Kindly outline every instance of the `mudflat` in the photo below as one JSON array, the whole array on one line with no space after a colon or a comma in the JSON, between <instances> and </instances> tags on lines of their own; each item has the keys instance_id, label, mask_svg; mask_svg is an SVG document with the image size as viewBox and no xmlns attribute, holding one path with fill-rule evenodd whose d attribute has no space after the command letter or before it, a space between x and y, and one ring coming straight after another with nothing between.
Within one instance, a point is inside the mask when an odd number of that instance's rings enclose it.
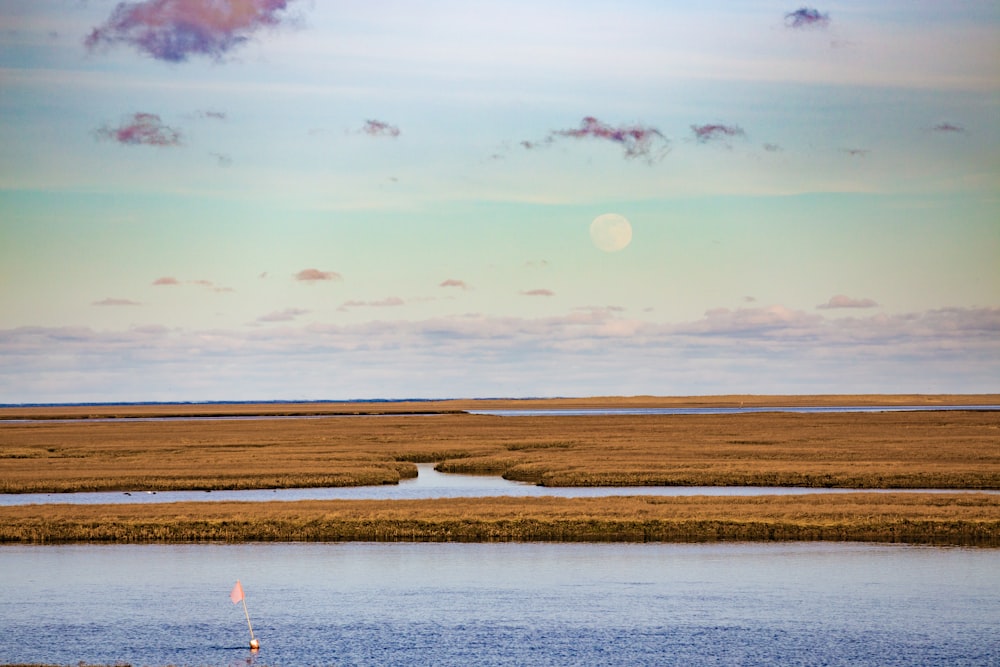
<instances>
[{"instance_id":1,"label":"mudflat","mask_svg":"<svg viewBox=\"0 0 1000 667\"><path fill-rule=\"evenodd\" d=\"M734 485L865 488L1000 489L1000 412L977 410L800 414L775 412L734 414L534 416L506 417L470 414L466 410L601 407L823 405L996 405L1000 396L727 397L554 399L533 401L451 401L406 403L108 406L5 408L0 417L28 420L0 422L0 491L8 493L101 490L222 489L391 484L416 474L416 462L435 462L441 471L492 474L549 486ZM855 539L993 545L1000 530L1000 508L996 495L965 494L841 494L760 499L651 497L624 499L458 499L447 501L310 501L295 503L192 503L130 507L30 506L0 508L1 541L149 541L308 539L604 539L639 540L734 539ZM117 417L212 416L216 419L163 421L118 421Z\"/></svg>"}]
</instances>

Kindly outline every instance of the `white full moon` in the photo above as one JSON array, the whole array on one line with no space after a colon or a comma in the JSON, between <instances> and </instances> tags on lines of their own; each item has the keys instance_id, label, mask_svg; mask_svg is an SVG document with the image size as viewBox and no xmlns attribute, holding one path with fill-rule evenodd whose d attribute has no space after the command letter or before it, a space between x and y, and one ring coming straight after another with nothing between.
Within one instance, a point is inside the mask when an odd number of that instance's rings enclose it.
<instances>
[{"instance_id":1,"label":"white full moon","mask_svg":"<svg viewBox=\"0 0 1000 667\"><path fill-rule=\"evenodd\" d=\"M630 244L632 237L632 228L629 222L625 217L618 214L609 213L600 215L592 221L590 228L590 235L595 246L599 249L606 252L615 252L623 249Z\"/></svg>"}]
</instances>

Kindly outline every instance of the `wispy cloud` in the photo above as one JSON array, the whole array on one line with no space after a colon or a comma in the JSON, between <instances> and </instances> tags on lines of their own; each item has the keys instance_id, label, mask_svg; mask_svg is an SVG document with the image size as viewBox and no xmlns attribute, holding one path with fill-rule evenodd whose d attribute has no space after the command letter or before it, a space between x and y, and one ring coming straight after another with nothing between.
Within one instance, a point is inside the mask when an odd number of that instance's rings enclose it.
<instances>
[{"instance_id":1,"label":"wispy cloud","mask_svg":"<svg viewBox=\"0 0 1000 667\"><path fill-rule=\"evenodd\" d=\"M219 286L209 280L201 279L189 281L194 284L215 292L234 292L234 288Z\"/></svg>"},{"instance_id":2,"label":"wispy cloud","mask_svg":"<svg viewBox=\"0 0 1000 667\"><path fill-rule=\"evenodd\" d=\"M878 303L869 298L853 298L842 294L838 294L830 298L828 302L815 306L819 309L863 308L873 308L878 306Z\"/></svg>"},{"instance_id":3,"label":"wispy cloud","mask_svg":"<svg viewBox=\"0 0 1000 667\"><path fill-rule=\"evenodd\" d=\"M283 12L291 0L146 0L139 2L119 2L107 21L92 30L85 40L85 46L92 51L102 46L126 44L157 59L172 62L182 62L194 55L203 55L218 59L233 48L248 41L251 35L262 28L277 26L284 20Z\"/></svg>"},{"instance_id":4,"label":"wispy cloud","mask_svg":"<svg viewBox=\"0 0 1000 667\"><path fill-rule=\"evenodd\" d=\"M232 166L233 161L230 155L221 153L211 152L210 155L215 159L217 164L221 167L228 167Z\"/></svg>"},{"instance_id":5,"label":"wispy cloud","mask_svg":"<svg viewBox=\"0 0 1000 667\"><path fill-rule=\"evenodd\" d=\"M308 268L300 271L294 276L297 281L311 282L324 281L334 281L341 280L342 276L338 273L333 271L324 271L314 268Z\"/></svg>"},{"instance_id":6,"label":"wispy cloud","mask_svg":"<svg viewBox=\"0 0 1000 667\"><path fill-rule=\"evenodd\" d=\"M401 132L398 127L382 121L378 120L369 119L359 131L360 133L375 137L390 137L394 138L400 136Z\"/></svg>"},{"instance_id":7,"label":"wispy cloud","mask_svg":"<svg viewBox=\"0 0 1000 667\"><path fill-rule=\"evenodd\" d=\"M870 149L852 148L847 148L843 149L843 152L852 157L861 158L867 157L867 155L871 152Z\"/></svg>"},{"instance_id":8,"label":"wispy cloud","mask_svg":"<svg viewBox=\"0 0 1000 667\"><path fill-rule=\"evenodd\" d=\"M219 286L210 280L202 279L184 281L188 284L200 286L212 291L219 292L234 292L234 288ZM153 286L177 286L182 284L182 281L172 276L165 276L156 279L152 283Z\"/></svg>"},{"instance_id":9,"label":"wispy cloud","mask_svg":"<svg viewBox=\"0 0 1000 667\"><path fill-rule=\"evenodd\" d=\"M96 130L97 138L114 141L127 145L146 145L164 147L181 145L181 135L180 131L164 124L158 114L139 112L125 119L116 127L106 125Z\"/></svg>"},{"instance_id":10,"label":"wispy cloud","mask_svg":"<svg viewBox=\"0 0 1000 667\"><path fill-rule=\"evenodd\" d=\"M725 142L733 138L745 136L744 130L739 125L711 124L706 124L702 125L690 125L691 129L697 141L704 144L716 142Z\"/></svg>"},{"instance_id":11,"label":"wispy cloud","mask_svg":"<svg viewBox=\"0 0 1000 667\"><path fill-rule=\"evenodd\" d=\"M383 299L366 301L358 300L350 300L345 302L340 306L339 310L345 310L357 307L396 307L405 305L405 301L401 298L397 297L387 297Z\"/></svg>"},{"instance_id":12,"label":"wispy cloud","mask_svg":"<svg viewBox=\"0 0 1000 667\"><path fill-rule=\"evenodd\" d=\"M805 7L802 7L785 15L785 25L790 28L796 29L809 28L824 28L828 26L830 22L829 14L821 12L817 9Z\"/></svg>"},{"instance_id":13,"label":"wispy cloud","mask_svg":"<svg viewBox=\"0 0 1000 667\"><path fill-rule=\"evenodd\" d=\"M657 128L638 124L630 125L611 126L592 116L583 118L578 128L552 130L546 138L541 141L522 141L521 146L529 150L551 144L562 138L581 139L595 139L612 142L622 147L625 158L643 158L648 162L652 163L661 159L669 152L669 141Z\"/></svg>"},{"instance_id":14,"label":"wispy cloud","mask_svg":"<svg viewBox=\"0 0 1000 667\"><path fill-rule=\"evenodd\" d=\"M199 118L215 120L226 120L227 116L226 112L214 110L199 110L196 114Z\"/></svg>"},{"instance_id":15,"label":"wispy cloud","mask_svg":"<svg viewBox=\"0 0 1000 667\"><path fill-rule=\"evenodd\" d=\"M142 303L133 300L121 298L113 298L109 297L102 300L93 302L92 305L97 306L110 306L114 307L119 306L138 306Z\"/></svg>"},{"instance_id":16,"label":"wispy cloud","mask_svg":"<svg viewBox=\"0 0 1000 667\"><path fill-rule=\"evenodd\" d=\"M556 294L551 290L543 288L538 289L525 290L520 292L521 295L530 296L539 296L550 297Z\"/></svg>"},{"instance_id":17,"label":"wispy cloud","mask_svg":"<svg viewBox=\"0 0 1000 667\"><path fill-rule=\"evenodd\" d=\"M464 281L456 279L447 279L439 284L439 287L451 287L463 289L463 290L468 289L468 285Z\"/></svg>"},{"instance_id":18,"label":"wispy cloud","mask_svg":"<svg viewBox=\"0 0 1000 667\"><path fill-rule=\"evenodd\" d=\"M943 122L936 125L931 128L932 131L944 133L964 133L965 129L963 126L954 124L949 122Z\"/></svg>"},{"instance_id":19,"label":"wispy cloud","mask_svg":"<svg viewBox=\"0 0 1000 667\"><path fill-rule=\"evenodd\" d=\"M297 308L286 308L279 311L275 311L261 316L257 318L256 322L287 322L292 321L301 316L309 313L309 310Z\"/></svg>"}]
</instances>

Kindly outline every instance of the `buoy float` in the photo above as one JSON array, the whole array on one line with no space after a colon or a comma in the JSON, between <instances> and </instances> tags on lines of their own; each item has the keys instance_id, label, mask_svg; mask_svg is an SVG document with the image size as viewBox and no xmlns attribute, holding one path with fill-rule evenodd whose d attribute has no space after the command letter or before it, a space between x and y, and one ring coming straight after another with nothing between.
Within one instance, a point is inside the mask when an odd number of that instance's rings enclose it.
<instances>
[{"instance_id":1,"label":"buoy float","mask_svg":"<svg viewBox=\"0 0 1000 667\"><path fill-rule=\"evenodd\" d=\"M250 640L250 649L254 651L255 651L259 650L260 646L259 640L255 638L254 638Z\"/></svg>"}]
</instances>

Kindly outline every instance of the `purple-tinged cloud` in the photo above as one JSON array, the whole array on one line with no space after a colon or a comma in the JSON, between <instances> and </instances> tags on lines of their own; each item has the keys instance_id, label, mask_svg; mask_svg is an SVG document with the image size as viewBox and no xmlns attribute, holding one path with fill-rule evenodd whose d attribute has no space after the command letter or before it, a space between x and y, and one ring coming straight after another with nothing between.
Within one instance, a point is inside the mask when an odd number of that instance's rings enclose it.
<instances>
[{"instance_id":1,"label":"purple-tinged cloud","mask_svg":"<svg viewBox=\"0 0 1000 667\"><path fill-rule=\"evenodd\" d=\"M398 127L379 120L368 119L359 132L374 137L390 137L394 138L400 136L401 132Z\"/></svg>"},{"instance_id":2,"label":"purple-tinged cloud","mask_svg":"<svg viewBox=\"0 0 1000 667\"><path fill-rule=\"evenodd\" d=\"M878 303L869 298L853 298L842 294L838 294L830 298L828 302L824 304L817 305L817 309L830 309L851 308L855 309L862 308L873 308L878 306Z\"/></svg>"},{"instance_id":3,"label":"purple-tinged cloud","mask_svg":"<svg viewBox=\"0 0 1000 667\"><path fill-rule=\"evenodd\" d=\"M965 127L947 122L943 122L931 127L932 131L946 133L961 133L965 132Z\"/></svg>"},{"instance_id":4,"label":"purple-tinged cloud","mask_svg":"<svg viewBox=\"0 0 1000 667\"><path fill-rule=\"evenodd\" d=\"M793 29L812 28L824 28L828 26L830 22L829 14L821 12L813 8L802 7L785 15L785 26Z\"/></svg>"},{"instance_id":5,"label":"purple-tinged cloud","mask_svg":"<svg viewBox=\"0 0 1000 667\"><path fill-rule=\"evenodd\" d=\"M157 59L172 62L183 62L193 55L204 55L217 59L233 48L248 41L251 34L262 28L277 26L284 18L281 14L291 0L145 0L140 2L119 2L105 23L93 29L84 42L87 49L92 51L103 45L127 44Z\"/></svg>"},{"instance_id":6,"label":"purple-tinged cloud","mask_svg":"<svg viewBox=\"0 0 1000 667\"><path fill-rule=\"evenodd\" d=\"M258 317L256 321L261 322L286 322L295 320L298 317L309 313L309 310L294 308L286 308L280 311L275 311Z\"/></svg>"},{"instance_id":7,"label":"purple-tinged cloud","mask_svg":"<svg viewBox=\"0 0 1000 667\"><path fill-rule=\"evenodd\" d=\"M179 285L180 283L175 277L165 276L166 277L161 277L153 281L152 285L157 286L170 286Z\"/></svg>"},{"instance_id":8,"label":"purple-tinged cloud","mask_svg":"<svg viewBox=\"0 0 1000 667\"><path fill-rule=\"evenodd\" d=\"M541 142L521 141L521 146L529 150L553 143L559 138L586 139L595 139L612 142L622 147L626 158L643 158L650 163L660 160L669 152L669 141L657 128L643 125L631 125L611 126L591 116L583 118L578 128L554 130Z\"/></svg>"},{"instance_id":9,"label":"purple-tinged cloud","mask_svg":"<svg viewBox=\"0 0 1000 667\"><path fill-rule=\"evenodd\" d=\"M555 293L548 289L540 288L542 289L536 289L521 291L520 294L527 296L539 296L550 297L555 295Z\"/></svg>"},{"instance_id":10,"label":"purple-tinged cloud","mask_svg":"<svg viewBox=\"0 0 1000 667\"><path fill-rule=\"evenodd\" d=\"M117 127L113 127L106 125L96 130L97 138L114 141L127 145L146 145L164 147L181 145L181 135L179 131L164 124L158 114L139 112L126 119Z\"/></svg>"},{"instance_id":11,"label":"purple-tinged cloud","mask_svg":"<svg viewBox=\"0 0 1000 667\"><path fill-rule=\"evenodd\" d=\"M691 129L697 141L704 144L714 142L726 141L733 138L745 136L744 130L737 125L711 124L706 124L702 125L691 125Z\"/></svg>"},{"instance_id":12,"label":"purple-tinged cloud","mask_svg":"<svg viewBox=\"0 0 1000 667\"><path fill-rule=\"evenodd\" d=\"M323 271L313 268L308 268L300 271L294 276L297 281L311 282L341 280L342 276L338 273L333 271Z\"/></svg>"},{"instance_id":13,"label":"purple-tinged cloud","mask_svg":"<svg viewBox=\"0 0 1000 667\"><path fill-rule=\"evenodd\" d=\"M464 289L462 290L468 289L468 285L464 281L456 279L447 279L439 284L439 287L454 287Z\"/></svg>"},{"instance_id":14,"label":"purple-tinged cloud","mask_svg":"<svg viewBox=\"0 0 1000 667\"><path fill-rule=\"evenodd\" d=\"M110 298L110 297L102 300L93 302L92 305L97 306L137 306L141 305L140 303L129 299L117 298Z\"/></svg>"}]
</instances>

